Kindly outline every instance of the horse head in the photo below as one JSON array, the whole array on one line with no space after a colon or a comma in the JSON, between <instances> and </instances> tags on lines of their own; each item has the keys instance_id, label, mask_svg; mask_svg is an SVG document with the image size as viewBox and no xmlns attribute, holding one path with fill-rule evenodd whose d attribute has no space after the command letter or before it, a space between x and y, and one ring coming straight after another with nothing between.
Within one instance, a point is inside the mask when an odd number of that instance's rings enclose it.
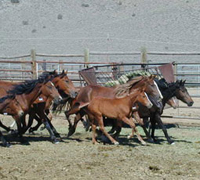
<instances>
[{"instance_id":1,"label":"horse head","mask_svg":"<svg viewBox=\"0 0 200 180\"><path fill-rule=\"evenodd\" d=\"M181 81L177 80L175 84L176 86L176 90L175 94L177 98L178 99L182 101L188 105L188 106L192 106L194 102L188 92L185 86L185 81L179 80Z\"/></svg>"},{"instance_id":2,"label":"horse head","mask_svg":"<svg viewBox=\"0 0 200 180\"><path fill-rule=\"evenodd\" d=\"M61 74L60 74L54 78L53 77L52 81L55 85L56 87L63 96L67 96L66 95L72 98L75 98L76 97L78 93L76 88L74 86L73 82L68 78L67 73L67 72L63 70Z\"/></svg>"},{"instance_id":3,"label":"horse head","mask_svg":"<svg viewBox=\"0 0 200 180\"><path fill-rule=\"evenodd\" d=\"M59 93L54 84L49 80L43 84L40 89L42 95L46 96L47 97L51 97L49 98L53 99L53 101L57 104L62 101L62 98Z\"/></svg>"}]
</instances>

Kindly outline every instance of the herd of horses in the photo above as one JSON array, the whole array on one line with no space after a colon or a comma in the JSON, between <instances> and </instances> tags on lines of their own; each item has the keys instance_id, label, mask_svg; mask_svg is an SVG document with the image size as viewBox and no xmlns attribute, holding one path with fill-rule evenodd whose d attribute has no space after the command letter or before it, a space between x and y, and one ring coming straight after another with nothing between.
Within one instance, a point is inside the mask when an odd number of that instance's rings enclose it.
<instances>
[{"instance_id":1,"label":"herd of horses","mask_svg":"<svg viewBox=\"0 0 200 180\"><path fill-rule=\"evenodd\" d=\"M28 130L30 133L36 131L42 123L50 134L50 138L53 143L58 143L62 138L53 125L51 111L56 112L63 109L58 107L67 107L63 105L70 104L69 108L65 109L64 112L69 123L68 137L72 135L76 130L77 125L80 120L91 126L92 132L92 141L94 144L98 143L97 138L97 126L99 126L99 130L114 144L118 144L118 138L124 123L128 125L132 128L132 132L129 138L133 137L136 132L138 140L145 145L146 143L137 130L135 121L142 127L149 142L155 142L155 128L157 124L163 131L168 143L172 144L173 140L169 136L161 118L166 103L175 108L177 105L173 98L175 97L190 106L194 103L185 86L185 81L179 80L168 84L164 78L158 79L155 75L147 76L139 76L129 80L127 83L113 87L106 87L98 85L90 85L83 87L75 87L65 71L59 74L55 71L50 72L44 72L38 79L21 82L15 83L17 82L0 81L0 113L4 115L9 115L13 117L16 123L17 127L15 134L19 139L20 143L25 144L30 144L23 136ZM3 146L10 147L10 143L6 139L6 138L0 130L0 136ZM0 127L4 129L8 132L13 131L10 127L5 126L1 120L0 122ZM112 128L109 132L106 131L105 126L107 124L111 124ZM151 132L147 130L147 125L150 121L151 127ZM32 128L33 120L37 121L37 125ZM73 121L70 117L73 114L75 114Z\"/></svg>"}]
</instances>

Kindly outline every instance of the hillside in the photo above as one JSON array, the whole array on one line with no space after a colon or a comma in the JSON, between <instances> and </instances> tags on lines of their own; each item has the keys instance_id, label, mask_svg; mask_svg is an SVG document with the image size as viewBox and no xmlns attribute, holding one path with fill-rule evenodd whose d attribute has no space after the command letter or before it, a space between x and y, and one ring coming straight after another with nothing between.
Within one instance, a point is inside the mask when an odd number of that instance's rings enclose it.
<instances>
[{"instance_id":1,"label":"hillside","mask_svg":"<svg viewBox=\"0 0 200 180\"><path fill-rule=\"evenodd\" d=\"M200 0L175 0L171 1L167 0L84 0L80 1L74 0L19 0L19 3L11 3L11 0L0 0L0 56L12 56L30 53L30 49L36 49L37 52L44 53L62 54L73 53L83 53L84 48L88 48L92 51L118 51L123 52L140 51L143 46L149 51L155 51L178 52L182 51L191 52L196 51L200 52L200 9ZM175 60L180 62L198 61L199 57L189 56L171 57L148 57L152 62L161 61L166 62L170 62ZM107 57L108 61L136 62L141 59L137 57ZM101 57L102 61L106 60L105 57Z\"/></svg>"}]
</instances>

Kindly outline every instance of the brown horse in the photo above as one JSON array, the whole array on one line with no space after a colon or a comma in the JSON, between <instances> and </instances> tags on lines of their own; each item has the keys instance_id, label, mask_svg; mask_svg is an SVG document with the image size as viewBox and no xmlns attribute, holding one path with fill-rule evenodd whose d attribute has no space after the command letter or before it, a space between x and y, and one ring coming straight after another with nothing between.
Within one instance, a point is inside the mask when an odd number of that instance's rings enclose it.
<instances>
[{"instance_id":1,"label":"brown horse","mask_svg":"<svg viewBox=\"0 0 200 180\"><path fill-rule=\"evenodd\" d=\"M8 91L8 94L13 95L15 95L16 100L18 101L20 105L24 112L24 114L22 117L21 121L17 121L17 125L19 136L22 143L24 141L22 137L23 132L24 132L22 127L21 124L22 123L25 127L25 115L28 114L31 107L34 101L42 94L48 97L49 96L55 99L58 101L62 99L60 95L52 82L48 80L40 78L41 79L35 80L31 80L23 82L24 83L14 85L12 89ZM48 122L44 121L45 126L46 125L49 132L52 140L56 139L50 127L49 126Z\"/></svg>"},{"instance_id":2,"label":"brown horse","mask_svg":"<svg viewBox=\"0 0 200 180\"><path fill-rule=\"evenodd\" d=\"M15 98L15 96L6 96L0 99L0 113L4 115L9 115L13 117L16 121L19 121L20 119L24 114L24 113L19 103ZM4 137L1 131L0 132L0 137L3 143L3 146L8 147L10 146L10 143L7 142Z\"/></svg>"},{"instance_id":3,"label":"brown horse","mask_svg":"<svg viewBox=\"0 0 200 180\"><path fill-rule=\"evenodd\" d=\"M29 117L29 123L26 129L27 129L32 125L33 119L35 119L39 122L38 123L35 127L29 129L29 132L33 132L37 130L42 123L41 119L42 119L46 118L48 121L53 131L56 136L59 136L59 134L56 130L51 123L49 118L46 115L50 113L49 109L52 103L52 99L48 97L43 96L41 97L40 95L40 99L37 99L33 104L32 112L31 113ZM74 98L77 94L77 90L74 86L72 81L68 78L67 74L68 73L64 71L63 70L61 74L57 74L54 70L54 72L46 72L41 75L46 79L51 79L52 82L55 86L61 95L63 99L68 100Z\"/></svg>"},{"instance_id":4,"label":"brown horse","mask_svg":"<svg viewBox=\"0 0 200 180\"><path fill-rule=\"evenodd\" d=\"M103 116L106 117L116 119L120 122L120 120L131 126L137 134L139 140L144 144L145 144L140 135L137 131L136 127L132 120L130 119L132 115L132 108L134 104L139 102L150 109L152 106L152 102L148 99L147 95L144 91L146 87L146 84L135 89L129 94L124 97L120 98L113 98L97 97L92 99L89 104L87 108L87 110L90 120L92 127L93 134L92 138L93 144L97 143L96 138L96 125L99 125L100 129L110 140L113 144L118 144L118 142L107 133L104 127L103 120Z\"/></svg>"},{"instance_id":5,"label":"brown horse","mask_svg":"<svg viewBox=\"0 0 200 180\"><path fill-rule=\"evenodd\" d=\"M39 122L38 123L35 127L30 129L29 131L32 132L35 130L37 130L39 126L43 123L44 119L47 119L44 121L48 121L48 123L53 132L56 136L60 136L59 135L51 123L48 117L47 118L47 114L49 114L49 108L52 102L52 97L50 96L46 96L43 94L41 94L34 102L29 112L29 121L27 126L24 126L24 128L23 132L27 132L25 131L32 125L33 119L35 119ZM53 82L55 87L57 88L60 93L64 98L68 97L69 98L74 98L74 97L77 93L75 88L73 84L69 79L67 76L67 72L64 71L60 74L59 74L55 71L51 72L45 72L38 78L49 79ZM59 142L56 139L55 138L55 143ZM6 88L8 88L8 82L6 85L7 85ZM9 84L10 85L12 85L12 83Z\"/></svg>"},{"instance_id":6,"label":"brown horse","mask_svg":"<svg viewBox=\"0 0 200 180\"><path fill-rule=\"evenodd\" d=\"M98 97L104 97L113 98L118 94L122 93L123 92L130 92L136 88L135 83L139 86L145 82L146 80L147 85L146 90L147 94L151 96L151 98L156 105L159 104L160 101L162 97L160 92L157 86L154 81L155 76L145 77L140 76L135 78L126 84L113 88L104 87L100 86L92 85L87 86L81 89L78 95L75 99L75 101L72 107L66 114L67 118L70 114L72 114L76 113L77 114L75 118L74 125L70 127L69 131L68 136L72 135L75 131L78 122L85 113L84 108L85 110L84 106L88 104L93 98ZM138 115L137 120L137 121L142 123L139 116ZM148 132L146 130L146 134L151 138Z\"/></svg>"}]
</instances>

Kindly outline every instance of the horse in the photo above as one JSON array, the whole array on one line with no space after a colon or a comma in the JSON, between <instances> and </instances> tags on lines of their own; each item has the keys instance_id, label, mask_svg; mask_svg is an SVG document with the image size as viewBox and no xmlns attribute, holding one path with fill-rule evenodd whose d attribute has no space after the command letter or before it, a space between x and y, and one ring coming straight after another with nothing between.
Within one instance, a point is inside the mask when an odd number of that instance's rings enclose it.
<instances>
[{"instance_id":1,"label":"horse","mask_svg":"<svg viewBox=\"0 0 200 180\"><path fill-rule=\"evenodd\" d=\"M34 101L42 94L48 97L49 96L50 96L54 99L59 102L62 98L60 95L52 82L43 78L39 78L41 79L32 80L28 80L22 83L13 85L13 89L9 90L7 94L14 95L22 108L24 112L24 114L20 121L16 121L17 123L18 132L20 139L20 140L23 144L25 142L22 136L23 132L24 132L22 127L21 124L23 124L25 128L25 115L28 114L31 107ZM49 123L44 119L43 118L43 122L47 128L48 132L49 130L50 136L52 141L56 141L56 138L50 127Z\"/></svg>"},{"instance_id":2,"label":"horse","mask_svg":"<svg viewBox=\"0 0 200 180\"><path fill-rule=\"evenodd\" d=\"M28 128L32 125L33 119L35 119L39 122L38 123L35 127L29 129L29 132L33 132L33 131L38 129L39 126L43 123L42 119L46 119L55 136L60 137L58 132L55 129L51 123L51 122L47 116L48 113L49 115L49 108L51 104L52 100L52 97L48 96L47 98L44 94L41 94L34 102L29 112L29 118L28 125L24 127L24 129L23 133L25 133ZM66 72L63 70L61 74L59 74L55 71L51 72L44 72L39 78L49 79L54 85L62 96L63 97L73 98L76 96L77 92L73 84L69 79L67 76L67 72ZM57 139L55 143L59 142L58 141Z\"/></svg>"},{"instance_id":3,"label":"horse","mask_svg":"<svg viewBox=\"0 0 200 180\"><path fill-rule=\"evenodd\" d=\"M168 88L165 92L167 97L166 99L163 99L163 108L165 105L165 103L170 97L175 96L175 97L183 102L189 106L192 106L194 102L188 92L185 86L185 81L179 80L175 81L177 82L170 83L168 84ZM155 131L155 127L156 123L158 124L161 129L162 129L169 144L173 144L174 142L169 136L165 127L162 122L161 118L162 111L160 115L160 113L156 112L156 113L151 114L150 119L152 131L151 136L154 140L155 142L156 140L154 135Z\"/></svg>"},{"instance_id":4,"label":"horse","mask_svg":"<svg viewBox=\"0 0 200 180\"><path fill-rule=\"evenodd\" d=\"M173 144L174 142L169 136L165 127L161 119L161 116L163 112L165 106L169 99L170 99L175 96L178 99L185 103L189 106L192 106L194 102L190 96L185 86L184 87L185 81L179 80L175 81L177 82L167 83L165 79L162 78L162 79L156 81L162 93L163 97L162 101L163 107L161 111L155 111L153 108L149 109L141 105L140 105L138 110L139 114L140 117L143 118L144 123L147 124L148 120L149 116L150 117L151 127L152 129L151 136L154 142L156 141L154 134L155 130L155 128L156 122L162 130L169 144ZM131 137L132 137L132 135L128 136Z\"/></svg>"},{"instance_id":5,"label":"horse","mask_svg":"<svg viewBox=\"0 0 200 180\"><path fill-rule=\"evenodd\" d=\"M77 95L77 90L74 86L72 81L68 78L67 74L68 73L63 70L61 74L59 74L56 72L46 72L41 75L47 79L50 79L62 97L64 101L72 99ZM51 122L47 116L44 114L49 114L49 109L51 105L51 99L44 96L43 97L40 96L42 99L42 101L38 99L33 103L32 113L29 118L29 122L27 128L25 129L27 129L32 125L33 119L36 119L38 123L35 127L31 127L29 130L29 133L32 133L37 130L42 123L41 118L45 116L48 120L50 125L56 136L59 136L59 134L55 129L51 123ZM54 103L54 106L58 104ZM38 116L39 114L39 118Z\"/></svg>"},{"instance_id":6,"label":"horse","mask_svg":"<svg viewBox=\"0 0 200 180\"><path fill-rule=\"evenodd\" d=\"M104 97L113 98L118 94L123 93L128 91L131 92L134 88L135 83L140 82L148 81L146 89L147 94L150 95L150 99L152 99L154 104L159 108L162 97L161 93L158 88L155 82L154 81L155 76L146 77L140 76L138 76L133 79L127 83L113 88L108 87L104 87L96 85L90 85L82 88L79 93L75 99L71 109L65 113L68 118L70 114L77 114L74 121L74 125L69 126L69 129L68 136L72 135L75 131L78 122L85 113L83 109L85 105L87 105L93 98L98 97ZM140 117L139 116L137 120L141 122ZM147 130L146 133L148 134Z\"/></svg>"},{"instance_id":7,"label":"horse","mask_svg":"<svg viewBox=\"0 0 200 180\"><path fill-rule=\"evenodd\" d=\"M1 98L0 99L0 113L4 115L9 115L13 117L16 121L19 121L24 114L24 113L19 103L16 99L15 96L7 95L9 96L5 96ZM7 142L3 135L1 131L0 132L0 136L2 143L3 141L3 146L8 147L10 147L10 143Z\"/></svg>"},{"instance_id":8,"label":"horse","mask_svg":"<svg viewBox=\"0 0 200 180\"><path fill-rule=\"evenodd\" d=\"M92 99L87 107L87 110L92 127L93 137L92 135L92 140L93 144L97 143L95 135L96 133L96 125L98 124L100 128L100 129L110 140L113 144L119 144L116 140L107 133L104 127L103 120L103 116L105 117L117 119L118 121L120 120L131 126L137 134L138 138L141 142L143 144L145 144L140 135L137 131L136 127L132 120L130 119L132 114L132 108L134 104L139 102L148 108L152 108L152 104L147 95L145 92L146 84L143 84L143 85L133 90L127 95L124 97L118 98L114 98L96 97Z\"/></svg>"}]
</instances>

